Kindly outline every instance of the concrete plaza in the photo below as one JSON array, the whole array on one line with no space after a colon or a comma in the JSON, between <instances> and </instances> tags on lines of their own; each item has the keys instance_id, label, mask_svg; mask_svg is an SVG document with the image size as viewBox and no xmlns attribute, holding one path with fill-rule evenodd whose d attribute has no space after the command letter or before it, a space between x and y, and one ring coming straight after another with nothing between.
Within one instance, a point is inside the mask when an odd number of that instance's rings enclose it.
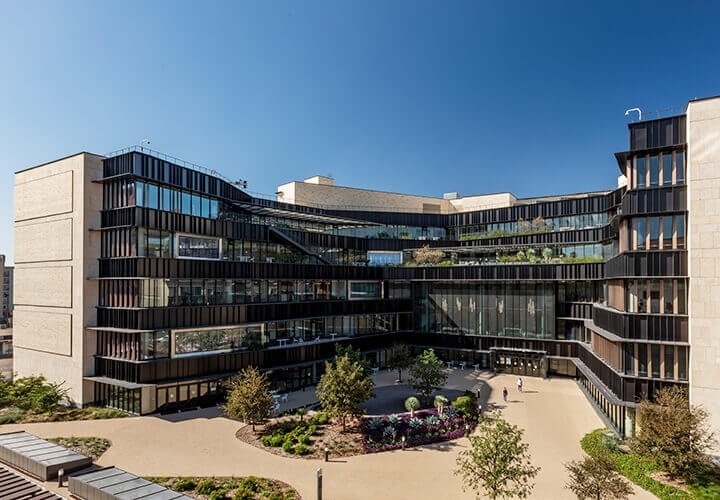
<instances>
[{"instance_id":1,"label":"concrete plaza","mask_svg":"<svg viewBox=\"0 0 720 500\"><path fill-rule=\"evenodd\" d=\"M169 416L150 416L111 420L29 424L0 426L0 433L22 429L42 437L65 436L97 436L112 440L112 447L98 460L100 465L113 465L143 476L171 476L175 475L226 476L255 475L279 479L293 485L305 499L315 498L316 469L323 468L325 499L475 498L471 492L462 492L460 479L453 474L457 454L469 444L465 439L407 450L341 458L327 463L317 460L287 458L268 453L238 440L233 436L242 424L219 416L217 409L206 409ZM582 457L579 441L584 434L604 425L573 379L524 378L524 393L519 393L515 387L516 377L469 370L451 369L447 387L454 390L480 389L489 402L503 408L504 418L524 429L534 464L542 467L532 497L542 499L574 498L571 492L563 488L566 478L564 463ZM301 404L312 398L313 390L291 394L288 404ZM375 376L379 387L394 384L395 372L382 372ZM655 498L644 490L636 489L636 498ZM511 393L507 404L502 401L502 388L506 386Z\"/></svg>"}]
</instances>

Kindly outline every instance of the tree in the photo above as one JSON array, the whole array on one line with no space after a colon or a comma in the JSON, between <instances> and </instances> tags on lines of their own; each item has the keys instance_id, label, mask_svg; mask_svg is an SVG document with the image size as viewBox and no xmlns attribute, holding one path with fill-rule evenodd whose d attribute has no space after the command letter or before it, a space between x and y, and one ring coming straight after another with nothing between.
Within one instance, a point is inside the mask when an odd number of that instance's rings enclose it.
<instances>
[{"instance_id":1,"label":"tree","mask_svg":"<svg viewBox=\"0 0 720 500\"><path fill-rule=\"evenodd\" d=\"M428 244L417 250L413 253L413 257L418 264L436 264L442 261L445 256L444 251L437 249L431 249Z\"/></svg>"},{"instance_id":2,"label":"tree","mask_svg":"<svg viewBox=\"0 0 720 500\"><path fill-rule=\"evenodd\" d=\"M463 476L463 490L474 489L478 500L484 494L493 499L508 497L528 498L534 486L533 479L541 469L532 465L529 458L528 445L522 441L523 433L521 429L497 416L496 418L481 420L474 435L469 436L471 447L459 453L455 474Z\"/></svg>"},{"instance_id":3,"label":"tree","mask_svg":"<svg viewBox=\"0 0 720 500\"><path fill-rule=\"evenodd\" d=\"M351 345L343 345L338 343L335 346L336 353L335 360L345 355L347 355L352 362L357 362L363 369L366 377L370 377L372 371L372 367L369 361L363 357L362 352Z\"/></svg>"},{"instance_id":4,"label":"tree","mask_svg":"<svg viewBox=\"0 0 720 500\"><path fill-rule=\"evenodd\" d=\"M412 418L414 415L414 411L418 410L421 406L420 402L417 397L411 396L406 399L404 405L406 409L410 412Z\"/></svg>"},{"instance_id":5,"label":"tree","mask_svg":"<svg viewBox=\"0 0 720 500\"><path fill-rule=\"evenodd\" d=\"M690 480L697 465L708 463L707 453L716 443L715 436L708 426L709 413L702 407L689 405L686 389L677 386L672 386L658 390L654 402L642 400L637 410L637 429L636 436L630 440L630 446L634 452L651 458L672 477L682 477Z\"/></svg>"},{"instance_id":6,"label":"tree","mask_svg":"<svg viewBox=\"0 0 720 500\"><path fill-rule=\"evenodd\" d=\"M412 358L409 347L405 344L396 343L392 345L387 361L388 369L397 370L398 374L398 381L402 383L402 370L409 368L412 363Z\"/></svg>"},{"instance_id":7,"label":"tree","mask_svg":"<svg viewBox=\"0 0 720 500\"><path fill-rule=\"evenodd\" d=\"M553 251L550 247L545 247L542 251L543 261L548 262L552 259L553 255Z\"/></svg>"},{"instance_id":8,"label":"tree","mask_svg":"<svg viewBox=\"0 0 720 500\"><path fill-rule=\"evenodd\" d=\"M252 425L252 430L255 431L255 425L264 421L271 416L275 407L275 403L270 393L270 384L265 373L261 373L254 367L248 367L241 371L239 375L232 378L229 384L229 391L224 410L231 418L235 418Z\"/></svg>"},{"instance_id":9,"label":"tree","mask_svg":"<svg viewBox=\"0 0 720 500\"><path fill-rule=\"evenodd\" d=\"M441 395L436 395L434 399L434 405L437 409L439 415L442 415L444 411L445 405L446 407L449 403L448 399L445 396Z\"/></svg>"},{"instance_id":10,"label":"tree","mask_svg":"<svg viewBox=\"0 0 720 500\"><path fill-rule=\"evenodd\" d=\"M324 410L331 416L342 419L343 433L346 428L346 420L348 416L357 416L362 415L363 411L360 404L373 396L374 383L359 362L352 359L346 354L335 358L335 363L326 362L325 372L320 379L317 389L317 395Z\"/></svg>"},{"instance_id":11,"label":"tree","mask_svg":"<svg viewBox=\"0 0 720 500\"><path fill-rule=\"evenodd\" d=\"M447 379L447 375L443 369L443 362L436 355L433 349L425 349L417 358L414 363L410 368L410 384L420 394L423 399L428 400L431 393L438 387L443 385Z\"/></svg>"},{"instance_id":12,"label":"tree","mask_svg":"<svg viewBox=\"0 0 720 500\"><path fill-rule=\"evenodd\" d=\"M574 461L566 464L569 476L569 482L564 486L569 489L581 500L589 499L594 500L624 500L634 493L629 483L616 472L613 462L607 455L601 454L596 457L586 457L580 461Z\"/></svg>"}]
</instances>

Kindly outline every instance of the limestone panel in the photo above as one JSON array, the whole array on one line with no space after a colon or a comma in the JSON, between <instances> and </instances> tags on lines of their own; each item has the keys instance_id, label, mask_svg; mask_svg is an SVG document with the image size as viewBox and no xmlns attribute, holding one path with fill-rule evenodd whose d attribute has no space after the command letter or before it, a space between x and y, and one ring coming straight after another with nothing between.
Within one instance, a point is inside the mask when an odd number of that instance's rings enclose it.
<instances>
[{"instance_id":1,"label":"limestone panel","mask_svg":"<svg viewBox=\"0 0 720 500\"><path fill-rule=\"evenodd\" d=\"M72 307L72 266L50 267L24 267L18 266L15 270L15 305L29 305L63 307Z\"/></svg>"},{"instance_id":2,"label":"limestone panel","mask_svg":"<svg viewBox=\"0 0 720 500\"><path fill-rule=\"evenodd\" d=\"M47 312L26 309L17 307L14 314L13 342L17 347L67 356L71 356L72 352L71 346L72 340L72 317L71 313Z\"/></svg>"},{"instance_id":3,"label":"limestone panel","mask_svg":"<svg viewBox=\"0 0 720 500\"><path fill-rule=\"evenodd\" d=\"M72 226L74 221L70 218L45 222L15 226L15 262L19 264L25 263L58 261L71 260L73 252L72 239Z\"/></svg>"},{"instance_id":4,"label":"limestone panel","mask_svg":"<svg viewBox=\"0 0 720 500\"><path fill-rule=\"evenodd\" d=\"M72 212L73 208L73 171L68 171L16 184L15 189L15 222L35 218L61 214Z\"/></svg>"}]
</instances>

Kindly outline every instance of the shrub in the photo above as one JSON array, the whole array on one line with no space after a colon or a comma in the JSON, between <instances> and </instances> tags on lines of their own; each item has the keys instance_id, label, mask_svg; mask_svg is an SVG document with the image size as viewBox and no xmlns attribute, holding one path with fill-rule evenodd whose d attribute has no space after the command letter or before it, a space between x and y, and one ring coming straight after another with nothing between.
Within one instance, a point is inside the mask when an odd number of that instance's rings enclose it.
<instances>
[{"instance_id":1,"label":"shrub","mask_svg":"<svg viewBox=\"0 0 720 500\"><path fill-rule=\"evenodd\" d=\"M210 493L209 498L211 500L223 500L227 498L227 490L226 490L222 488L215 490Z\"/></svg>"},{"instance_id":2,"label":"shrub","mask_svg":"<svg viewBox=\"0 0 720 500\"><path fill-rule=\"evenodd\" d=\"M45 413L49 412L58 406L59 402L67 396L67 389L63 389L61 384L50 383L42 376L30 376L16 379L12 384L4 387L5 394L4 398L6 402L25 410Z\"/></svg>"},{"instance_id":3,"label":"shrub","mask_svg":"<svg viewBox=\"0 0 720 500\"><path fill-rule=\"evenodd\" d=\"M272 442L273 436L265 435L260 438L260 440L263 445L263 446L270 447L272 446Z\"/></svg>"},{"instance_id":4,"label":"shrub","mask_svg":"<svg viewBox=\"0 0 720 500\"><path fill-rule=\"evenodd\" d=\"M11 407L4 410L2 414L0 414L0 424L9 424L17 422L25 416L25 411L19 408L15 407Z\"/></svg>"},{"instance_id":5,"label":"shrub","mask_svg":"<svg viewBox=\"0 0 720 500\"><path fill-rule=\"evenodd\" d=\"M185 491L189 491L195 489L197 485L195 481L189 478L180 478L172 485L172 489L179 492Z\"/></svg>"},{"instance_id":6,"label":"shrub","mask_svg":"<svg viewBox=\"0 0 720 500\"><path fill-rule=\"evenodd\" d=\"M283 442L282 446L282 450L288 453L293 453L294 444L293 443L292 439L287 439Z\"/></svg>"},{"instance_id":7,"label":"shrub","mask_svg":"<svg viewBox=\"0 0 720 500\"><path fill-rule=\"evenodd\" d=\"M412 417L408 422L409 427L412 429L416 429L420 428L423 424L422 420L416 417Z\"/></svg>"},{"instance_id":8,"label":"shrub","mask_svg":"<svg viewBox=\"0 0 720 500\"><path fill-rule=\"evenodd\" d=\"M439 425L440 423L440 419L435 415L429 415L425 420L426 425L430 426L430 427Z\"/></svg>"},{"instance_id":9,"label":"shrub","mask_svg":"<svg viewBox=\"0 0 720 500\"><path fill-rule=\"evenodd\" d=\"M366 421L367 426L369 430L377 431L383 427L383 422L382 418L371 418Z\"/></svg>"},{"instance_id":10,"label":"shrub","mask_svg":"<svg viewBox=\"0 0 720 500\"><path fill-rule=\"evenodd\" d=\"M312 425L325 425L329 422L329 418L326 412L322 411L315 413L311 419L310 418L309 423Z\"/></svg>"},{"instance_id":11,"label":"shrub","mask_svg":"<svg viewBox=\"0 0 720 500\"><path fill-rule=\"evenodd\" d=\"M477 408L473 399L468 396L458 396L452 403L452 407L456 409L464 416L468 418L474 417L477 413Z\"/></svg>"},{"instance_id":12,"label":"shrub","mask_svg":"<svg viewBox=\"0 0 720 500\"><path fill-rule=\"evenodd\" d=\"M205 478L198 483L194 491L200 494L207 495L211 494L216 488L214 479L210 478Z\"/></svg>"},{"instance_id":13,"label":"shrub","mask_svg":"<svg viewBox=\"0 0 720 500\"><path fill-rule=\"evenodd\" d=\"M236 491L233 497L233 500L251 500L255 498L255 494L253 491L243 488L237 490Z\"/></svg>"},{"instance_id":14,"label":"shrub","mask_svg":"<svg viewBox=\"0 0 720 500\"><path fill-rule=\"evenodd\" d=\"M284 436L281 434L274 435L276 434L272 435L270 441L270 445L273 447L281 447L284 441Z\"/></svg>"},{"instance_id":15,"label":"shrub","mask_svg":"<svg viewBox=\"0 0 720 500\"><path fill-rule=\"evenodd\" d=\"M239 487L250 491L254 493L260 490L261 486L257 478L253 476L248 476L240 481Z\"/></svg>"},{"instance_id":16,"label":"shrub","mask_svg":"<svg viewBox=\"0 0 720 500\"><path fill-rule=\"evenodd\" d=\"M400 423L401 419L402 418L398 415L396 414L392 414L388 416L388 422L393 425L396 425Z\"/></svg>"},{"instance_id":17,"label":"shrub","mask_svg":"<svg viewBox=\"0 0 720 500\"><path fill-rule=\"evenodd\" d=\"M295 454L299 455L303 455L307 454L309 450L307 446L306 445L301 443L295 446Z\"/></svg>"},{"instance_id":18,"label":"shrub","mask_svg":"<svg viewBox=\"0 0 720 500\"><path fill-rule=\"evenodd\" d=\"M301 445L309 445L311 440L308 434L303 434L299 436L298 435L297 442Z\"/></svg>"}]
</instances>

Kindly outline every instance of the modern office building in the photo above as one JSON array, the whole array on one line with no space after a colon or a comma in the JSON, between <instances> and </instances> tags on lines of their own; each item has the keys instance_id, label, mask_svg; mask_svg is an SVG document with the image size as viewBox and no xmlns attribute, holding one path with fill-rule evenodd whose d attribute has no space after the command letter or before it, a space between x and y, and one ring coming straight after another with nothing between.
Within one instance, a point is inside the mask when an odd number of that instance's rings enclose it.
<instances>
[{"instance_id":1,"label":"modern office building","mask_svg":"<svg viewBox=\"0 0 720 500\"><path fill-rule=\"evenodd\" d=\"M15 371L21 375L39 373L67 383L76 404L100 403L144 414L213 400L222 381L249 364L267 371L280 391L315 384L339 343L356 345L376 366L383 366L390 344L403 341L418 350L431 345L443 359L526 376L575 376L618 433L632 433L636 403L661 387L674 384L689 387L692 401L706 406L720 428L720 342L712 327L720 314L720 173L720 98L691 101L682 115L630 123L628 149L615 154L619 168L619 187L607 191L522 199L507 193L463 197L456 193L434 198L342 187L322 176L278 186L277 200L258 199L216 173L139 147L104 156L82 153L16 173L15 218Z\"/></svg>"}]
</instances>

